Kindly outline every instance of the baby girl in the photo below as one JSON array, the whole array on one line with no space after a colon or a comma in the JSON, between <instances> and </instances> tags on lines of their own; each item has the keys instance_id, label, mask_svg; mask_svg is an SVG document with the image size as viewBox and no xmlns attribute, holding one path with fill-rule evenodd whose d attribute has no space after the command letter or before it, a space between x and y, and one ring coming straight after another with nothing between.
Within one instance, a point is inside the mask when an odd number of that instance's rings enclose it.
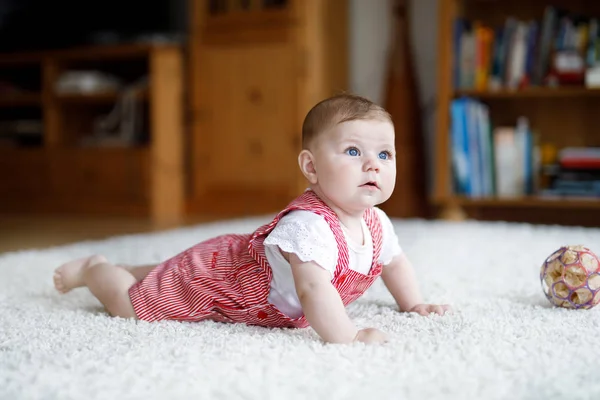
<instances>
[{"instance_id":1,"label":"baby girl","mask_svg":"<svg viewBox=\"0 0 600 400\"><path fill-rule=\"evenodd\" d=\"M101 254L71 261L56 269L54 279L55 288L63 294L76 287L87 287L112 316L150 321L166 320L195 321L209 320L272 327L304 328L310 326L325 342L338 343L379 343L387 341L387 334L375 328L357 329L346 312L346 306L361 296L380 275L401 311L428 315L432 313L442 314L452 309L447 305L425 304L419 290L412 265L400 246L392 224L387 215L376 206L388 200L394 190L396 175L395 134L390 115L381 107L362 97L344 94L324 100L313 107L305 118L302 132L303 147L298 157L299 167L309 183L307 189L293 200L268 223L249 234L226 234L201 242L157 265L127 267L111 264Z\"/></svg>"}]
</instances>

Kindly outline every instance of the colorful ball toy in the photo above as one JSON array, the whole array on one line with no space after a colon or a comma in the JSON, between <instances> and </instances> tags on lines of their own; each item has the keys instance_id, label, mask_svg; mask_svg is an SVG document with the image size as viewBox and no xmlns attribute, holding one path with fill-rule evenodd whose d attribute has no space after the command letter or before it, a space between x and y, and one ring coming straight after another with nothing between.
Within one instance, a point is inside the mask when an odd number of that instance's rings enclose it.
<instances>
[{"instance_id":1,"label":"colorful ball toy","mask_svg":"<svg viewBox=\"0 0 600 400\"><path fill-rule=\"evenodd\" d=\"M589 249L580 245L575 246L563 246L547 258L541 267L540 278L543 290L548 300L556 306L572 309L589 309L597 305L600 301L600 259Z\"/></svg>"}]
</instances>

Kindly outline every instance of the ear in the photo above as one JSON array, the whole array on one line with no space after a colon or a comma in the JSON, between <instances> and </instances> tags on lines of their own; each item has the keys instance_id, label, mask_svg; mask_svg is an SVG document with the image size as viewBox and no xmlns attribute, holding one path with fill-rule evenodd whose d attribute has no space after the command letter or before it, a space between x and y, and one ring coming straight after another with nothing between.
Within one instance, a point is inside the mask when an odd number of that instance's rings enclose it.
<instances>
[{"instance_id":1,"label":"ear","mask_svg":"<svg viewBox=\"0 0 600 400\"><path fill-rule=\"evenodd\" d=\"M314 158L312 154L309 150L304 149L300 153L298 157L299 166L302 172L308 181L312 184L317 184L317 174L316 169L314 163Z\"/></svg>"}]
</instances>

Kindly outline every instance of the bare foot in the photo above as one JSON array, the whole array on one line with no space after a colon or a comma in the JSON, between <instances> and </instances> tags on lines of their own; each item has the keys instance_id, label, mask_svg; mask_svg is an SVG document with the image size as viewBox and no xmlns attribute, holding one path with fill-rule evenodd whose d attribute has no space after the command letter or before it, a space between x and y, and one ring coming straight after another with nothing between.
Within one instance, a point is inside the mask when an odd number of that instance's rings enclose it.
<instances>
[{"instance_id":1,"label":"bare foot","mask_svg":"<svg viewBox=\"0 0 600 400\"><path fill-rule=\"evenodd\" d=\"M78 287L84 286L83 277L83 271L87 268L100 263L106 263L107 259L100 255L94 255L87 257L78 259L67 262L56 269L53 277L55 289L61 293L66 293L71 290Z\"/></svg>"}]
</instances>

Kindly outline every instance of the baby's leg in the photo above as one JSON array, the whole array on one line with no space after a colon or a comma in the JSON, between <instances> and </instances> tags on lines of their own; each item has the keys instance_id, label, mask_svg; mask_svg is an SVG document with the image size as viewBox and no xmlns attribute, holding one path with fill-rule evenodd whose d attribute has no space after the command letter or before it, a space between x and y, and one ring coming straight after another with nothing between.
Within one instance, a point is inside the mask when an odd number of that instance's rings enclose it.
<instances>
[{"instance_id":1,"label":"baby's leg","mask_svg":"<svg viewBox=\"0 0 600 400\"><path fill-rule=\"evenodd\" d=\"M76 272L81 270L82 268L89 267L89 263L106 263L108 262L106 258L100 255L94 255L67 262L55 270L54 279L54 283L57 290L62 293L65 293L77 287L85 286ZM138 282L144 279L156 266L156 264L149 265L131 266L118 264L117 266L125 269L135 277Z\"/></svg>"},{"instance_id":2,"label":"baby's leg","mask_svg":"<svg viewBox=\"0 0 600 400\"><path fill-rule=\"evenodd\" d=\"M55 271L54 282L56 288L59 292L65 293L76 287L86 286L92 293L105 307L111 315L127 318L136 318L128 293L130 287L137 282L136 277L125 268L109 264L105 258L95 255L87 258L75 260L62 265ZM139 270L140 275L146 270Z\"/></svg>"},{"instance_id":3,"label":"baby's leg","mask_svg":"<svg viewBox=\"0 0 600 400\"><path fill-rule=\"evenodd\" d=\"M128 266L124 266L118 265L129 271L135 278L138 282L144 279L156 266L156 264L152 264L154 265L133 266L135 267Z\"/></svg>"}]
</instances>

